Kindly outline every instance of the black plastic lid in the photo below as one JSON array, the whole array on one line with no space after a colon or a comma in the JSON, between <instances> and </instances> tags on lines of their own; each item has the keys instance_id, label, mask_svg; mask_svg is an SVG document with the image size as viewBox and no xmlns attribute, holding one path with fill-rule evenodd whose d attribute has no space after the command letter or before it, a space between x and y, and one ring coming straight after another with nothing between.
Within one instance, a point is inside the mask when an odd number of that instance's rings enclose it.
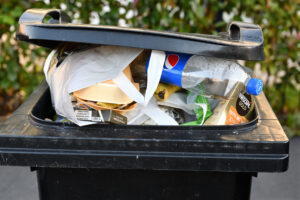
<instances>
[{"instance_id":1,"label":"black plastic lid","mask_svg":"<svg viewBox=\"0 0 300 200\"><path fill-rule=\"evenodd\" d=\"M220 36L186 33L181 33L162 31L157 31L144 29L128 28L112 26L77 24L72 24L69 16L63 11L56 9L29 9L23 13L19 20L19 25L16 37L19 40L50 48L57 48L61 42L70 42L94 44L114 45L167 51L216 57L229 59L250 60L264 60L263 39L262 29L258 25L240 22L231 22L228 26L226 34L220 34ZM44 23L45 16L50 16L51 18L48 23Z\"/></svg>"}]
</instances>

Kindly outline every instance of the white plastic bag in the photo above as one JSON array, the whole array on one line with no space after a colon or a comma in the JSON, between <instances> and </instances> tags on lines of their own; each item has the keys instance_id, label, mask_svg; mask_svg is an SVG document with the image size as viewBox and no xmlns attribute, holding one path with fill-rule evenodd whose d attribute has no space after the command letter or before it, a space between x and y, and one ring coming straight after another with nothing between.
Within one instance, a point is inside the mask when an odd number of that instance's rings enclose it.
<instances>
[{"instance_id":1,"label":"white plastic bag","mask_svg":"<svg viewBox=\"0 0 300 200\"><path fill-rule=\"evenodd\" d=\"M77 120L73 108L71 101L70 93L90 86L94 84L112 79L120 88L125 93L133 100L140 104L141 113L144 113L160 125L178 125L176 121L166 114L161 111L161 112L154 99L149 103L159 82L165 58L165 53L160 51L152 51L149 63L147 83L147 87L145 97L138 91L122 72L137 56L141 53L142 49L124 47L110 46L102 46L79 52L72 53L56 68L50 68L50 62L55 53L54 51L50 53L45 63L44 71L51 93L52 100L56 113L68 119L78 125L81 126L92 124L95 122L89 122Z\"/></svg>"}]
</instances>

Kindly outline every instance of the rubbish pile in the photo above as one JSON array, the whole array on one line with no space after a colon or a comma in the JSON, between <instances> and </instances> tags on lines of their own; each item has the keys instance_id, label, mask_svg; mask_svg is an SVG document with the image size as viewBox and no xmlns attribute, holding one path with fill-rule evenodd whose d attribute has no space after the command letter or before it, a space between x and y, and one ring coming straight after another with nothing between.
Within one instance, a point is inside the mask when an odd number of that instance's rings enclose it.
<instances>
[{"instance_id":1,"label":"rubbish pile","mask_svg":"<svg viewBox=\"0 0 300 200\"><path fill-rule=\"evenodd\" d=\"M133 48L112 46L96 46L65 44L51 52L46 61L44 71L51 92L52 104L57 114L52 120L62 122L71 122L81 126L98 123L138 125L188 125L192 126L207 125L234 125L249 122L254 118L254 109L255 105L253 96L261 94L263 86L262 81L251 77L251 70L239 64L235 61L202 56Z\"/></svg>"}]
</instances>

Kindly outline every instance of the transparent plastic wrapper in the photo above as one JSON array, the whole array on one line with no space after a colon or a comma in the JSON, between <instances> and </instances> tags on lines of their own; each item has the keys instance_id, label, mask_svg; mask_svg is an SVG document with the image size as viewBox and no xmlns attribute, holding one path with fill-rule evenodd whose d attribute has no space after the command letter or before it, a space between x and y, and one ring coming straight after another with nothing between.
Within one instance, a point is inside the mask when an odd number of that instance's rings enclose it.
<instances>
[{"instance_id":1,"label":"transparent plastic wrapper","mask_svg":"<svg viewBox=\"0 0 300 200\"><path fill-rule=\"evenodd\" d=\"M157 101L158 105L166 106L183 110L185 112L191 115L194 115L194 111L193 110L195 107L194 102L193 102L189 104L187 102L187 96L186 92L177 92L170 95L168 99L164 101Z\"/></svg>"},{"instance_id":2,"label":"transparent plastic wrapper","mask_svg":"<svg viewBox=\"0 0 300 200\"><path fill-rule=\"evenodd\" d=\"M55 108L56 113L80 126L96 123L78 120L75 115L70 94L74 92L90 86L100 82L111 80L129 97L134 101L138 103L140 108L141 113L144 113L155 121L159 122L160 125L178 125L176 121L160 110L156 103L149 103L159 82L165 58L165 53L160 51L151 51L149 69L147 75L148 76L145 96L143 96L127 77L121 72L141 53L142 49L122 47L112 46L100 46L98 47L82 51L74 52L67 56L58 67L51 65L51 60L55 54L55 50L50 53L44 65L44 71L46 78L46 80L50 88L53 107Z\"/></svg>"},{"instance_id":3,"label":"transparent plastic wrapper","mask_svg":"<svg viewBox=\"0 0 300 200\"><path fill-rule=\"evenodd\" d=\"M210 104L207 97L202 96L196 93L190 92L189 90L187 97L187 103L189 104L193 104L195 105L194 109L193 109L197 119L198 120L190 122L183 124L186 125L203 125L203 124L207 118L211 116L212 112L211 111Z\"/></svg>"},{"instance_id":4,"label":"transparent plastic wrapper","mask_svg":"<svg viewBox=\"0 0 300 200\"><path fill-rule=\"evenodd\" d=\"M184 112L180 109L178 109L170 107L163 106L159 106L160 110L161 110L172 118L179 124L180 124L184 123L185 119L184 118ZM157 125L157 121L156 123L153 119L150 118L148 119L141 124L143 125Z\"/></svg>"}]
</instances>

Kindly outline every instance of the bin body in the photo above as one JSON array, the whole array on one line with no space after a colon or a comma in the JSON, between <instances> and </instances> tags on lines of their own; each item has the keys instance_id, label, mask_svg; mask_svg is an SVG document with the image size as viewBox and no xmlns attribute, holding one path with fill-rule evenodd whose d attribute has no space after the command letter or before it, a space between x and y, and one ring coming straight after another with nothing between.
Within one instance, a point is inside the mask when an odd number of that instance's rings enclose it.
<instances>
[{"instance_id":1,"label":"bin body","mask_svg":"<svg viewBox=\"0 0 300 200\"><path fill-rule=\"evenodd\" d=\"M39 188L41 199L45 200L64 199L71 199L73 200L85 198L90 200L103 199L124 199L128 200L137 199L176 199L180 200L203 199L226 199L224 200L241 199L246 200L250 198L251 178L254 173L218 172L172 171L150 170L134 170L80 169L44 168L37 169L38 176Z\"/></svg>"},{"instance_id":2,"label":"bin body","mask_svg":"<svg viewBox=\"0 0 300 200\"><path fill-rule=\"evenodd\" d=\"M264 96L255 97L258 117L254 122L241 127L227 127L228 129L212 127L134 126L98 125L81 127L42 120L42 116L46 116L55 111L48 108L51 104L50 93L45 80L21 107L6 121L0 127L0 149L1 155L0 164L15 166L28 166L37 171L40 199L170 199L250 199L251 183L251 178L259 172L279 172L287 170L288 164L288 148L289 142Z\"/></svg>"},{"instance_id":3,"label":"bin body","mask_svg":"<svg viewBox=\"0 0 300 200\"><path fill-rule=\"evenodd\" d=\"M44 120L55 114L51 102L51 96L47 84L44 80L27 100L12 115L9 119L0 125L0 151L1 155L0 164L15 166L27 166L37 171L40 195L40 199L181 199L250 199L251 177L260 172L281 172L288 169L289 141L263 93L255 98L256 110L256 118L248 123L239 125L225 126L135 126L107 125L101 124L84 127L79 127L71 124L55 122ZM234 29L229 29L229 37L232 30L242 30L240 40L234 40L191 35L117 28L114 29L100 26L84 26L68 24L69 18L59 10L31 10L22 14L17 39L52 48L56 48L60 42L78 42L98 44L118 44L126 46L163 50L172 50L183 53L189 53L233 59L258 60L263 59L263 42L261 31L255 25L233 24ZM42 24L43 17L48 14L61 23L48 24ZM251 42L245 43L251 46L246 46L244 41L250 38ZM249 28L251 35L246 35Z\"/></svg>"}]
</instances>

